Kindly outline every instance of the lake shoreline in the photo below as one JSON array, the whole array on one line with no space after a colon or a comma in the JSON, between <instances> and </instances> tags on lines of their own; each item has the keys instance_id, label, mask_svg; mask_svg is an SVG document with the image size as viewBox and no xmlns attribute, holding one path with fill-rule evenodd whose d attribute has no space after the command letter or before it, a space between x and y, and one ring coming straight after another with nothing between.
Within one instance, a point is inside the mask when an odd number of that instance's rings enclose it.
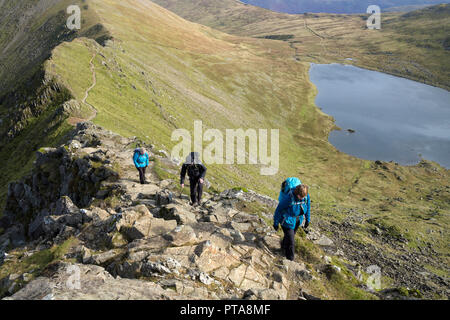
<instances>
[{"instance_id":1,"label":"lake shoreline","mask_svg":"<svg viewBox=\"0 0 450 320\"><path fill-rule=\"evenodd\" d=\"M333 118L335 126L328 134L328 142L338 150L349 155L365 160L374 160L393 161L405 166L413 166L418 164L423 160L435 162L444 168L450 169L450 122L446 119L450 119L450 92L446 89L418 82L407 78L342 63L322 64L311 63L309 67L310 82L317 88L315 104L322 112Z\"/></svg>"}]
</instances>

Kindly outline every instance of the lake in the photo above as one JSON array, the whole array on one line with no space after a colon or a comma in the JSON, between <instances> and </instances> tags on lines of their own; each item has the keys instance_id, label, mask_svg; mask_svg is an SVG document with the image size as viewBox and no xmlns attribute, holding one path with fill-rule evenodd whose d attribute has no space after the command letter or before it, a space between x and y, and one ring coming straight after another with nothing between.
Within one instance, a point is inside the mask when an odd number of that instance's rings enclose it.
<instances>
[{"instance_id":1,"label":"lake","mask_svg":"<svg viewBox=\"0 0 450 320\"><path fill-rule=\"evenodd\" d=\"M445 90L406 79L348 65L334 64L320 65L311 63L310 76L311 80L318 88L316 103L324 112L334 117L337 125L343 130L333 130L329 136L329 140L338 150L363 159L373 160L394 161L404 165L415 165L422 159L436 161L445 168L450 169L450 92Z\"/></svg>"}]
</instances>

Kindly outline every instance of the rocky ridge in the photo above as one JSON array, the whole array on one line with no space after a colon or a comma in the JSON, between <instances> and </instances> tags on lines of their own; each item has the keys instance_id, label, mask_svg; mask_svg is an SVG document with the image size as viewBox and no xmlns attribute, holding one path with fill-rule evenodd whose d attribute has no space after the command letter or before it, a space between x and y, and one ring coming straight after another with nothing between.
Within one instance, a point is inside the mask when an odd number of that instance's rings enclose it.
<instances>
[{"instance_id":1,"label":"rocky ridge","mask_svg":"<svg viewBox=\"0 0 450 320\"><path fill-rule=\"evenodd\" d=\"M206 194L205 203L199 208L193 209L188 204L188 196L175 194L170 189L178 183L171 180L160 181L151 173L148 185L139 185L130 157L136 142L85 122L78 125L69 143L58 148L46 148L39 150L32 174L9 186L5 214L0 226L6 230L0 237L3 265L15 257L4 253L10 248L23 247L27 256L69 242L73 243L62 259L39 271L38 278L29 273L21 275L13 274L1 280L2 287L9 299L273 299L294 298L290 292L295 292L295 298L304 298L300 290L301 280L310 273L305 264L284 260L279 253L280 237L274 233L261 216L236 210L234 204L238 201L258 201L271 207L276 205L275 201L251 191L247 192L229 190L217 195ZM67 270L77 270L79 289L70 289L67 284L72 274Z\"/></svg>"}]
</instances>

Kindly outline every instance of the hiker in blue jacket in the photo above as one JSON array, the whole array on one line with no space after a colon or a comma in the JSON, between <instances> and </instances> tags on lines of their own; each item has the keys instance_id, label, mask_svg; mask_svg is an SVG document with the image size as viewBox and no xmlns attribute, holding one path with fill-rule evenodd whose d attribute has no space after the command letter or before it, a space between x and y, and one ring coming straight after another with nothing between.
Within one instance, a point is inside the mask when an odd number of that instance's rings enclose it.
<instances>
[{"instance_id":1,"label":"hiker in blue jacket","mask_svg":"<svg viewBox=\"0 0 450 320\"><path fill-rule=\"evenodd\" d=\"M286 197L283 198L278 205L274 214L274 226L275 230L278 230L280 223L284 233L284 237L282 241L282 249L285 253L287 260L294 260L295 246L295 239L294 241L295 233L302 224L305 216L306 218L304 227L305 231L308 227L310 222L310 197L308 191L308 186L301 184L294 189L290 190Z\"/></svg>"},{"instance_id":2,"label":"hiker in blue jacket","mask_svg":"<svg viewBox=\"0 0 450 320\"><path fill-rule=\"evenodd\" d=\"M149 165L149 156L145 149L143 148L138 148L134 150L133 161L135 166L139 172L140 182L142 184L148 184L148 183L145 178L145 173L146 169Z\"/></svg>"}]
</instances>

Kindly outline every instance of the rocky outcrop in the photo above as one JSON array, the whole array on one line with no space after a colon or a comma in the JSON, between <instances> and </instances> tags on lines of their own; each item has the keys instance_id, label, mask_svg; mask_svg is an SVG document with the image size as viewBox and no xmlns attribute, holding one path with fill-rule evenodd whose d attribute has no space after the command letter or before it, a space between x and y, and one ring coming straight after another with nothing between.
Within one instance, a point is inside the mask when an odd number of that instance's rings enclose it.
<instances>
[{"instance_id":1,"label":"rocky outcrop","mask_svg":"<svg viewBox=\"0 0 450 320\"><path fill-rule=\"evenodd\" d=\"M115 191L111 183L118 179L118 175L112 168L112 164L106 152L100 148L95 148L99 142L94 135L85 134L83 125L79 125L77 132L81 142L73 139L69 145L56 148L45 148L38 151L32 174L26 177L22 181L10 184L8 188L8 194L5 212L5 223L8 227L16 224L25 226L27 234L31 239L36 239L42 236L47 236L51 237L61 231L62 226L79 227L83 222L83 217L78 208L86 207L96 198L103 198Z\"/></svg>"},{"instance_id":2,"label":"rocky outcrop","mask_svg":"<svg viewBox=\"0 0 450 320\"><path fill-rule=\"evenodd\" d=\"M113 278L104 268L93 265L71 264L60 264L51 278L44 277L40 277L33 281L23 289L5 300L115 300L158 300L179 299L181 296L172 290L164 290L162 286L155 283L129 279Z\"/></svg>"}]
</instances>

